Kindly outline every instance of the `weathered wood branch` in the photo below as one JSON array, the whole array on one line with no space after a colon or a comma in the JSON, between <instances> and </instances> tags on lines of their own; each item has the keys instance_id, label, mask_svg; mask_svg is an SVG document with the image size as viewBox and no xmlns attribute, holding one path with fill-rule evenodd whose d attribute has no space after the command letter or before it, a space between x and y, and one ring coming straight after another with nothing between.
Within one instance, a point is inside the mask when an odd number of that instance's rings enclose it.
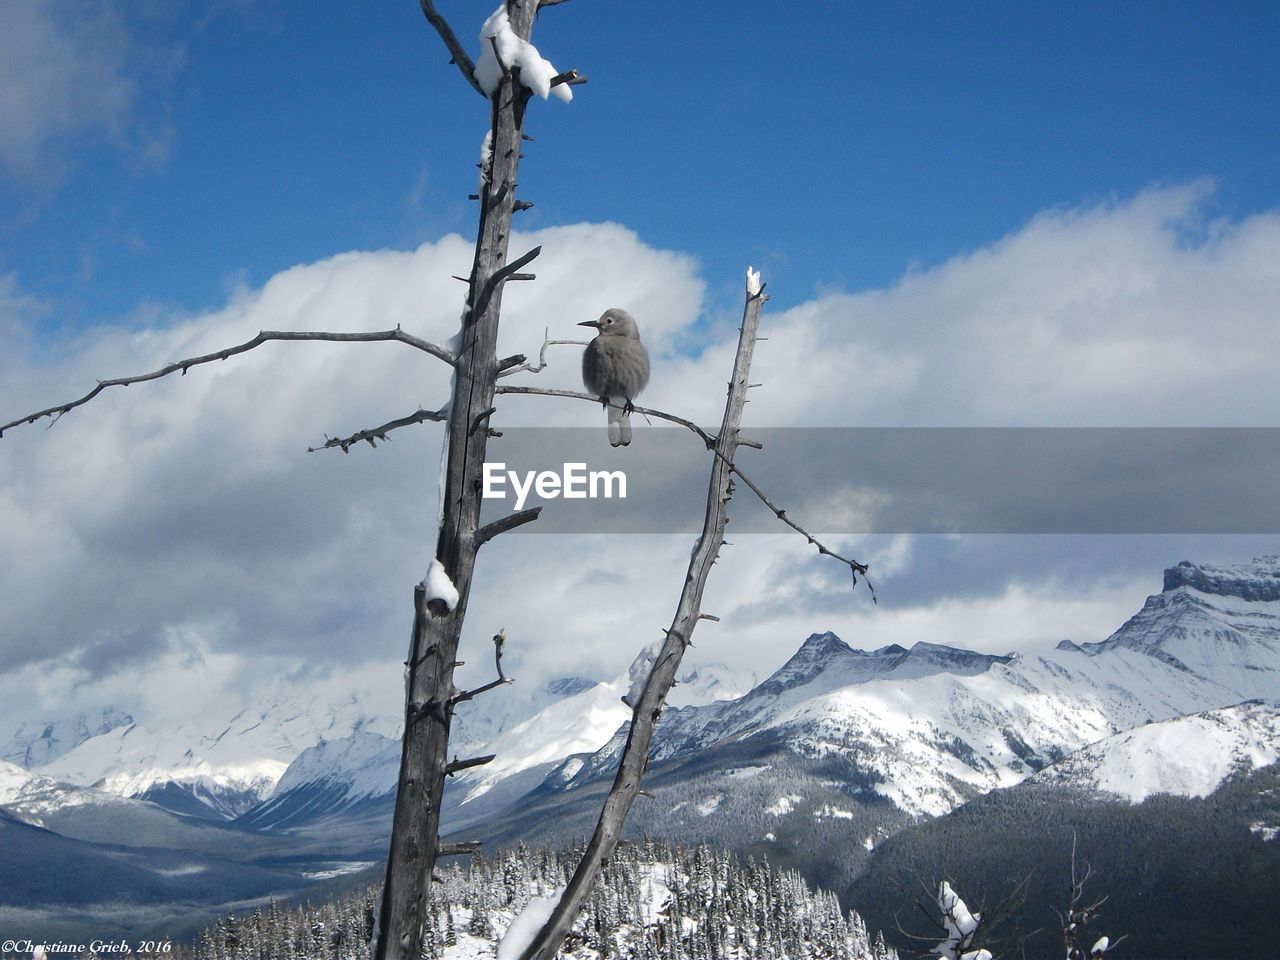
<instances>
[{"instance_id":1,"label":"weathered wood branch","mask_svg":"<svg viewBox=\"0 0 1280 960\"><path fill-rule=\"evenodd\" d=\"M437 858L450 729L457 689L452 680L475 567L481 503L481 481L489 430L470 428L480 414L493 406L498 361L496 351L504 276L517 272L525 264L507 262L527 91L518 88L507 71L490 101L492 177L480 190L480 216L466 309L462 321L446 441L443 510L434 556L459 596L452 608L429 616L416 607L407 681L405 733L374 960L419 960L430 884ZM509 25L517 37L529 39L537 0L507 0Z\"/></svg>"},{"instance_id":2,"label":"weathered wood branch","mask_svg":"<svg viewBox=\"0 0 1280 960\"><path fill-rule=\"evenodd\" d=\"M539 351L539 359L536 366L528 362L524 356L508 358L510 362L504 360L500 366L499 377L504 377L520 372L539 373L548 366L548 362L546 357L547 347L555 345L573 345L586 347L589 341L550 339L549 334L549 328L544 328L544 341Z\"/></svg>"},{"instance_id":3,"label":"weathered wood branch","mask_svg":"<svg viewBox=\"0 0 1280 960\"><path fill-rule=\"evenodd\" d=\"M537 520L543 507L539 506L514 513L487 524L479 529L476 534L476 547L480 546L497 536L520 526Z\"/></svg>"},{"instance_id":4,"label":"weathered wood branch","mask_svg":"<svg viewBox=\"0 0 1280 960\"><path fill-rule=\"evenodd\" d=\"M836 560L850 568L854 584L858 583L858 575L862 574L875 603L875 590L867 577L868 565L846 557L827 546L810 532L787 515L786 511L778 507L759 486L734 463L729 461L728 467L777 518L800 534L822 554ZM715 450L717 458L721 458L715 437L687 419L652 408L633 406L634 412L682 426L694 433L711 449ZM549 388L541 388L512 385L497 385L496 394L515 394L571 398L598 404L601 399L582 392ZM762 447L758 442L739 437L736 442L737 446ZM530 371L538 372L539 368Z\"/></svg>"},{"instance_id":5,"label":"weathered wood branch","mask_svg":"<svg viewBox=\"0 0 1280 960\"><path fill-rule=\"evenodd\" d=\"M496 758L496 755L487 755L461 760L455 759L447 764L445 770L446 775L451 775L459 771L472 768L490 763Z\"/></svg>"},{"instance_id":6,"label":"weathered wood branch","mask_svg":"<svg viewBox=\"0 0 1280 960\"><path fill-rule=\"evenodd\" d=\"M616 776L602 809L596 828L579 865L546 924L521 956L521 960L552 960L590 894L605 860L611 855L620 838L623 823L640 789L656 722L675 679L676 671L699 619L703 590L724 538L731 492L732 470L742 412L745 405L749 370L758 327L762 297L749 296L745 308L732 379L721 428L715 443L703 530L691 557L688 572L672 624L653 663L639 699L634 705L631 725Z\"/></svg>"},{"instance_id":7,"label":"weathered wood branch","mask_svg":"<svg viewBox=\"0 0 1280 960\"><path fill-rule=\"evenodd\" d=\"M496 679L477 688L456 694L451 700L451 704L455 705L470 700L479 695L506 684L514 682L512 678L505 675L502 666L503 649L506 641L505 628L492 638L494 642ZM481 762L488 762L494 758L491 756ZM454 665L461 665L460 662Z\"/></svg>"},{"instance_id":8,"label":"weathered wood branch","mask_svg":"<svg viewBox=\"0 0 1280 960\"><path fill-rule=\"evenodd\" d=\"M482 848L482 841L462 841L464 842L441 843L438 848L438 856L441 857L468 855L476 852Z\"/></svg>"},{"instance_id":9,"label":"weathered wood branch","mask_svg":"<svg viewBox=\"0 0 1280 960\"><path fill-rule=\"evenodd\" d=\"M472 310L473 316L481 316L487 311L489 304L497 290L507 281L518 275L520 270L539 256L541 252L541 246L534 248L515 260L507 264L490 275L482 287L479 298Z\"/></svg>"},{"instance_id":10,"label":"weathered wood branch","mask_svg":"<svg viewBox=\"0 0 1280 960\"><path fill-rule=\"evenodd\" d=\"M437 12L431 0L419 0L423 14L440 36L451 56L451 60L459 69L472 88L483 96L487 96L475 76L475 65L444 17Z\"/></svg>"},{"instance_id":11,"label":"weathered wood branch","mask_svg":"<svg viewBox=\"0 0 1280 960\"><path fill-rule=\"evenodd\" d=\"M820 555L831 557L849 567L854 585L858 583L858 575L861 574L872 596L873 602L878 604L874 588L867 576L868 565L843 556L830 549L804 528L787 516L786 511L776 506L770 498L747 476L735 465L731 465L732 471L778 519L805 537L808 542L815 547Z\"/></svg>"},{"instance_id":12,"label":"weathered wood branch","mask_svg":"<svg viewBox=\"0 0 1280 960\"><path fill-rule=\"evenodd\" d=\"M562 389L529 387L517 385L498 385L495 390L496 394L560 397L586 401L597 405L601 403L601 398L583 392ZM656 409L633 405L632 410L635 413L677 424L684 427L699 436L710 450L715 444L715 438L700 427L685 418ZM606 404L622 410L623 404L610 403Z\"/></svg>"},{"instance_id":13,"label":"weathered wood branch","mask_svg":"<svg viewBox=\"0 0 1280 960\"><path fill-rule=\"evenodd\" d=\"M458 360L452 352L442 347L406 333L397 327L392 330L362 333L336 333L320 331L262 331L244 343L208 354L183 359L146 374L99 381L95 387L79 399L45 409L22 417L0 426L0 437L6 430L19 425L33 423L44 417L50 417L55 422L71 410L89 402L105 389L115 386L124 386L158 379L179 372L183 375L192 367L225 359L244 353L270 341L380 342L393 341L404 343L428 353L452 365Z\"/></svg>"},{"instance_id":14,"label":"weathered wood branch","mask_svg":"<svg viewBox=\"0 0 1280 960\"><path fill-rule=\"evenodd\" d=\"M376 447L377 441L388 441L386 434L393 430L426 422L444 422L448 415L442 411L429 411L420 409L414 413L405 417L393 420L376 427L360 431L344 438L326 438L326 442L320 447L308 447L308 453L327 449L338 448L344 453L348 453L351 446L363 442L368 442L371 447Z\"/></svg>"},{"instance_id":15,"label":"weathered wood branch","mask_svg":"<svg viewBox=\"0 0 1280 960\"><path fill-rule=\"evenodd\" d=\"M549 85L552 87L562 84L573 86L585 84L589 82L588 76L582 75L575 69L558 74L552 78Z\"/></svg>"}]
</instances>

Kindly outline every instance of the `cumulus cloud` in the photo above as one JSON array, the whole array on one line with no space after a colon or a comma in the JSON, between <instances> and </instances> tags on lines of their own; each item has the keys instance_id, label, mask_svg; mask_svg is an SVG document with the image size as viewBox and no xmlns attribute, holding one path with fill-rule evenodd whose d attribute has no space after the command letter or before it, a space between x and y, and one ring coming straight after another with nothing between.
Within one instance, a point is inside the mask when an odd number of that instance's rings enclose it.
<instances>
[{"instance_id":1,"label":"cumulus cloud","mask_svg":"<svg viewBox=\"0 0 1280 960\"><path fill-rule=\"evenodd\" d=\"M56 713L63 698L114 703L139 715L185 709L180 699L142 691L200 688L203 696L245 698L265 676L307 668L310 683L335 690L358 673L397 711L412 588L432 559L440 426L401 431L377 450L306 454L317 441L445 402L447 369L403 344L273 344L187 375L109 391L49 429L17 427L0 440L0 567L0 697L19 720ZM1080 209L1047 212L1005 239L879 290L829 296L767 316L747 422L767 425L1272 424L1280 407L1280 386L1264 370L1279 346L1274 304L1280 301L1280 213L1206 223L1203 184ZM945 564L947 538L839 538L837 547L874 563L882 604L850 592L847 570L817 557L799 538L739 537L711 578L705 608L724 619L701 629L693 658L772 670L809 631L835 629L859 647L925 639L1001 650L1059 639L1100 640L1158 584L1159 564L1176 562L1180 541L1145 547L1138 573L1122 549L1094 568L1045 561L1058 547L994 548ZM455 333L471 244L453 235L411 251L354 252L290 269L207 314L169 318L141 329L101 329L38 356L23 337L33 306L10 280L0 291L0 335L13 347L1 361L0 420L77 395L99 377L135 373L247 339L260 329L406 329L440 342ZM690 537L512 535L482 550L468 621L469 636L485 638L506 627L511 667L523 683L566 673L616 673L668 623L690 549ZM514 237L515 253L541 243L537 282L509 286L499 352L536 354L546 328L559 337L581 336L575 324L615 305L633 310L656 360L647 403L717 422L735 333L725 330L695 356L683 352L702 306L703 282L691 257L651 248L618 224L577 224ZM598 406L513 397L497 412L496 425L600 425ZM579 388L577 348L556 347L538 385Z\"/></svg>"},{"instance_id":2,"label":"cumulus cloud","mask_svg":"<svg viewBox=\"0 0 1280 960\"><path fill-rule=\"evenodd\" d=\"M905 277L888 289L824 296L766 320L769 342L760 346L752 378L767 385L752 394L754 418L770 425L967 426L1271 426L1280 410L1280 388L1270 365L1280 343L1275 304L1280 301L1280 276L1273 265L1280 245L1280 212L1272 210L1236 221L1207 219L1212 184L1202 183L1149 190L1129 200L1045 212L999 242ZM679 381L724 369L727 346L686 362ZM814 389L794 389L802 381Z\"/></svg>"}]
</instances>

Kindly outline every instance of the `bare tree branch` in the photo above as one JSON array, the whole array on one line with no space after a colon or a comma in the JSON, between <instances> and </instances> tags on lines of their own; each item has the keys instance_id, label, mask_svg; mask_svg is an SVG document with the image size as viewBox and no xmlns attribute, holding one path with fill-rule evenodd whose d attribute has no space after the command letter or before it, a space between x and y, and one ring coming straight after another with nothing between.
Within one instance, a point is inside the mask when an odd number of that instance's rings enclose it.
<instances>
[{"instance_id":1,"label":"bare tree branch","mask_svg":"<svg viewBox=\"0 0 1280 960\"><path fill-rule=\"evenodd\" d=\"M497 679L472 690L458 693L450 699L452 705L470 700L479 695L500 686L514 682L513 678L506 676L501 665L503 650L506 640L505 629L501 629L493 638ZM490 761L495 757L491 756L480 761L486 763ZM531 511L526 511L536 514L541 508Z\"/></svg>"},{"instance_id":2,"label":"bare tree branch","mask_svg":"<svg viewBox=\"0 0 1280 960\"><path fill-rule=\"evenodd\" d=\"M553 340L549 338L549 328L544 328L544 341L539 351L539 359L536 366L526 361L522 355L519 360L508 358L515 362L510 366L506 366L507 361L503 361L499 370L499 377L505 377L520 372L539 373L547 367L546 351L549 346L556 345L575 345L584 347L589 345L589 341L571 340Z\"/></svg>"},{"instance_id":3,"label":"bare tree branch","mask_svg":"<svg viewBox=\"0 0 1280 960\"><path fill-rule=\"evenodd\" d=\"M485 525L476 532L476 544L477 548L497 536L508 531L537 519L543 507L539 506L508 515Z\"/></svg>"},{"instance_id":4,"label":"bare tree branch","mask_svg":"<svg viewBox=\"0 0 1280 960\"><path fill-rule=\"evenodd\" d=\"M320 447L308 447L308 453L337 447L341 449L344 454L349 452L351 446L362 441L368 442L371 447L376 447L376 441L388 441L386 434L392 430L425 422L444 422L449 415L444 411L429 411L420 409L413 414L388 422L376 427L361 431L344 438L326 437L326 442Z\"/></svg>"},{"instance_id":5,"label":"bare tree branch","mask_svg":"<svg viewBox=\"0 0 1280 960\"><path fill-rule=\"evenodd\" d=\"M496 755L487 755L461 760L455 759L447 764L445 770L445 775L451 775L458 771L472 768L490 763L496 758Z\"/></svg>"},{"instance_id":6,"label":"bare tree branch","mask_svg":"<svg viewBox=\"0 0 1280 960\"><path fill-rule=\"evenodd\" d=\"M712 463L703 530L692 555L673 621L648 673L642 692L632 705L633 714L618 770L603 806L592 837L574 873L547 922L521 954L521 960L553 960L588 897L604 863L617 846L624 821L640 789L642 775L646 767L655 726L675 679L675 674L698 621L704 588L723 541L732 491L732 464L742 412L745 404L750 364L758 327L761 298L749 297L746 303L730 389Z\"/></svg>"},{"instance_id":7,"label":"bare tree branch","mask_svg":"<svg viewBox=\"0 0 1280 960\"><path fill-rule=\"evenodd\" d=\"M585 401L595 404L601 404L601 398L584 392L550 388L542 388L511 385L498 385L495 390L495 394L527 395L571 398ZM709 449L714 447L715 438L691 421L673 414L633 404L632 411L653 418L667 421L685 427L700 437ZM611 403L607 405L622 409L624 405Z\"/></svg>"},{"instance_id":8,"label":"bare tree branch","mask_svg":"<svg viewBox=\"0 0 1280 960\"><path fill-rule=\"evenodd\" d=\"M771 510L778 519L805 537L809 543L815 546L820 555L828 556L844 564L850 568L854 586L858 581L858 575L862 573L863 579L872 595L873 603L878 603L873 586L867 577L868 565L845 557L827 547L809 532L787 516L786 511L776 506L762 490L734 464L730 464L731 469L767 508Z\"/></svg>"},{"instance_id":9,"label":"bare tree branch","mask_svg":"<svg viewBox=\"0 0 1280 960\"><path fill-rule=\"evenodd\" d=\"M438 855L440 857L466 855L473 853L482 848L482 841L462 841L464 842L445 843L439 844Z\"/></svg>"},{"instance_id":10,"label":"bare tree branch","mask_svg":"<svg viewBox=\"0 0 1280 960\"><path fill-rule=\"evenodd\" d=\"M221 360L249 351L269 341L377 342L382 341L401 342L426 352L451 365L456 364L456 357L451 351L404 332L398 327L392 330L362 333L339 333L308 331L262 331L245 343L208 354L173 362L158 370L142 375L99 381L96 386L81 398L27 415L0 426L0 438L6 430L15 426L32 423L48 415L55 422L69 411L90 401L106 388L155 380L179 371L184 375L190 367Z\"/></svg>"},{"instance_id":11,"label":"bare tree branch","mask_svg":"<svg viewBox=\"0 0 1280 960\"><path fill-rule=\"evenodd\" d=\"M588 77L581 75L575 68L571 70L558 74L551 79L549 86L554 87L561 84L566 84L572 86L582 85L588 82Z\"/></svg>"},{"instance_id":12,"label":"bare tree branch","mask_svg":"<svg viewBox=\"0 0 1280 960\"><path fill-rule=\"evenodd\" d=\"M867 577L868 565L845 557L828 547L806 529L787 516L786 511L780 508L734 463L730 462L728 467L776 517L801 535L818 550L819 554L830 557L849 567L855 586L860 573L870 590L874 602L878 603L873 586ZM499 394L518 394L563 397L599 403L601 399L581 392L558 389L549 389L511 385L498 385L495 392ZM680 425L696 434L711 449L715 450L716 438L687 419L652 408L633 406L634 412ZM761 446L751 441L740 439L738 445ZM610 406L621 407L611 402Z\"/></svg>"},{"instance_id":13,"label":"bare tree branch","mask_svg":"<svg viewBox=\"0 0 1280 960\"><path fill-rule=\"evenodd\" d=\"M541 246L532 249L494 272L483 286L477 300L477 304L471 309L472 316L481 316L486 312L494 293L502 284L518 275L521 268L536 259L541 254Z\"/></svg>"},{"instance_id":14,"label":"bare tree branch","mask_svg":"<svg viewBox=\"0 0 1280 960\"><path fill-rule=\"evenodd\" d=\"M479 93L487 98L488 96L480 85L475 76L475 65L446 20L436 10L431 0L420 0L420 6L425 17L436 30L451 54L452 62L456 64L469 84Z\"/></svg>"}]
</instances>

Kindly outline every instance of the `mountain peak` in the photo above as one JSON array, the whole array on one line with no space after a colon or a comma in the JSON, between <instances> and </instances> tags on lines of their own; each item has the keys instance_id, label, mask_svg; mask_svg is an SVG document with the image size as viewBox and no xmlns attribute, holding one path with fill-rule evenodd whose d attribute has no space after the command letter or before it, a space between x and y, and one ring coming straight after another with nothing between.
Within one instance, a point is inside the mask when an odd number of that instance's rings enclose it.
<instances>
[{"instance_id":1,"label":"mountain peak","mask_svg":"<svg viewBox=\"0 0 1280 960\"><path fill-rule=\"evenodd\" d=\"M1197 564L1184 560L1164 572L1163 592L1169 593L1185 586L1210 595L1231 596L1253 601L1267 601L1280 600L1280 555L1269 555L1256 558L1250 563L1227 565Z\"/></svg>"},{"instance_id":2,"label":"mountain peak","mask_svg":"<svg viewBox=\"0 0 1280 960\"><path fill-rule=\"evenodd\" d=\"M821 634L817 633L812 634L805 640L797 651L797 655L806 651L811 655L818 653L840 653L853 652L851 647L833 632L827 631Z\"/></svg>"},{"instance_id":3,"label":"mountain peak","mask_svg":"<svg viewBox=\"0 0 1280 960\"><path fill-rule=\"evenodd\" d=\"M60 758L87 740L133 723L131 716L113 707L107 707L92 713L81 713L51 721L36 721L22 724L8 743L0 747L0 758L26 768L38 767Z\"/></svg>"}]
</instances>

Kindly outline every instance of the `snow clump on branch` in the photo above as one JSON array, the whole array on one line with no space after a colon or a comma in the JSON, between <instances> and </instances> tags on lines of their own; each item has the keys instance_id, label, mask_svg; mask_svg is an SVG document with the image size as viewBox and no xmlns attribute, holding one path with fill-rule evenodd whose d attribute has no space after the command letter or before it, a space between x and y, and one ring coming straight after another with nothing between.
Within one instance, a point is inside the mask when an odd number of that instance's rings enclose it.
<instances>
[{"instance_id":1,"label":"snow clump on branch","mask_svg":"<svg viewBox=\"0 0 1280 960\"><path fill-rule=\"evenodd\" d=\"M947 937L934 948L937 954L947 960L991 960L992 954L986 949L969 950L981 921L981 915L971 913L964 901L955 893L948 882L944 881L938 886L938 905Z\"/></svg>"},{"instance_id":2,"label":"snow clump on branch","mask_svg":"<svg viewBox=\"0 0 1280 960\"><path fill-rule=\"evenodd\" d=\"M521 83L545 100L553 91L564 103L573 100L570 85L562 83L552 88L551 82L558 72L550 62L544 58L533 44L520 38L510 26L505 0L483 24L480 35L482 50L474 71L474 77L486 94L493 97L506 70L519 69Z\"/></svg>"},{"instance_id":3,"label":"snow clump on branch","mask_svg":"<svg viewBox=\"0 0 1280 960\"><path fill-rule=\"evenodd\" d=\"M425 592L425 600L428 604L437 600L444 603L448 611L453 612L459 600L459 592L445 571L443 566L438 559L433 559L430 565L426 576L422 582Z\"/></svg>"}]
</instances>

